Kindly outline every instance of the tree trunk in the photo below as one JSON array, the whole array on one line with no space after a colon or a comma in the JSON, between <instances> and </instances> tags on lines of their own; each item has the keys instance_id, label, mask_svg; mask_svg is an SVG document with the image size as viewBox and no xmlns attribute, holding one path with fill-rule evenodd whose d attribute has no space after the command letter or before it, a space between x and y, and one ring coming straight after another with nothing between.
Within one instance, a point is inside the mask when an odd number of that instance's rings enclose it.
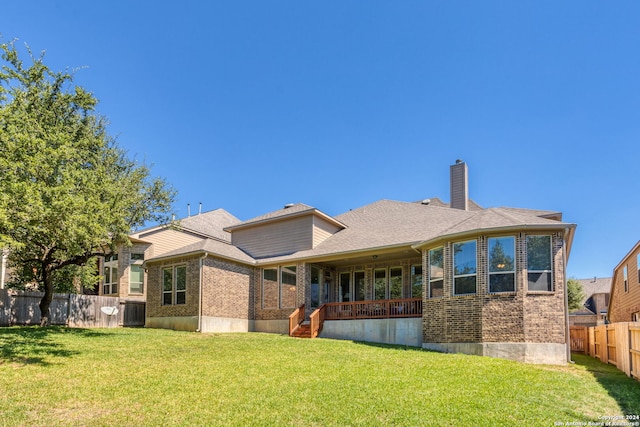
<instances>
[{"instance_id":1,"label":"tree trunk","mask_svg":"<svg viewBox=\"0 0 640 427\"><path fill-rule=\"evenodd\" d=\"M44 295L39 304L41 315L40 327L44 327L49 326L50 322L50 306L53 299L53 284L51 276L51 272L46 269L43 273L44 291Z\"/></svg>"}]
</instances>

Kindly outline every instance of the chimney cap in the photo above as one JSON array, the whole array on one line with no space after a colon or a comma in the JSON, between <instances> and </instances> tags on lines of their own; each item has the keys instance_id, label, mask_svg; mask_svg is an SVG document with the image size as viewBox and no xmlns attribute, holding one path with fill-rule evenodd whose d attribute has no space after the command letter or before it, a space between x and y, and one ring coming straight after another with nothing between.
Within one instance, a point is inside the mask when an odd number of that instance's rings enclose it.
<instances>
[{"instance_id":1,"label":"chimney cap","mask_svg":"<svg viewBox=\"0 0 640 427\"><path fill-rule=\"evenodd\" d=\"M461 159L456 159L455 163L458 164L464 163L465 162Z\"/></svg>"}]
</instances>

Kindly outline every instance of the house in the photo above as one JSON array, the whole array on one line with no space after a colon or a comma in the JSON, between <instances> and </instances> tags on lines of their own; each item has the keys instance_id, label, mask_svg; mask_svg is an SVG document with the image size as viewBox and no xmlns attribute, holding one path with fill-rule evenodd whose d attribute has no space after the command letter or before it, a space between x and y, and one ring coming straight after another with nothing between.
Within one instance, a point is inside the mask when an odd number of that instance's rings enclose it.
<instances>
[{"instance_id":1,"label":"house","mask_svg":"<svg viewBox=\"0 0 640 427\"><path fill-rule=\"evenodd\" d=\"M566 304L566 267L576 224L563 222L560 212L511 208L483 208L468 198L468 167L462 160L450 167L451 202L447 204L436 198L412 202L381 200L334 217L306 204L293 204L246 221L234 221L201 231L201 237L181 247L145 255L147 316L146 326L205 332L251 331L289 333L309 318L312 332L327 337L412 345L432 350L494 356L536 363L567 363L568 322ZM149 242L149 236L137 234L136 238Z\"/></svg>"},{"instance_id":2,"label":"house","mask_svg":"<svg viewBox=\"0 0 640 427\"><path fill-rule=\"evenodd\" d=\"M611 288L611 293L608 310L608 314L610 322L640 322L640 242L639 240L614 269Z\"/></svg>"},{"instance_id":3,"label":"house","mask_svg":"<svg viewBox=\"0 0 640 427\"><path fill-rule=\"evenodd\" d=\"M571 326L595 326L605 324L607 317L607 310L609 301L612 278L599 278L596 277L588 279L578 279L584 293L584 297L581 303L582 307L569 313L569 322Z\"/></svg>"}]
</instances>

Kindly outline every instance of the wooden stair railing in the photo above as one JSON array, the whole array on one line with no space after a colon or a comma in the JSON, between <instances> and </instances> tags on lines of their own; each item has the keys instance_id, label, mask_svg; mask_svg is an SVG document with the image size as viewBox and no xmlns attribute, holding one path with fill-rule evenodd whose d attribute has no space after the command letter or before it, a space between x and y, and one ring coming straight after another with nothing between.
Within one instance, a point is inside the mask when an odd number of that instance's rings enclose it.
<instances>
[{"instance_id":1,"label":"wooden stair railing","mask_svg":"<svg viewBox=\"0 0 640 427\"><path fill-rule=\"evenodd\" d=\"M310 325L311 331L310 329L311 338L317 337L322 330L324 319L325 321L326 309L326 305L324 304L314 311L310 316Z\"/></svg>"},{"instance_id":2,"label":"wooden stair railing","mask_svg":"<svg viewBox=\"0 0 640 427\"><path fill-rule=\"evenodd\" d=\"M289 317L289 336L293 336L294 332L304 320L305 316L305 304L303 304L293 312Z\"/></svg>"}]
</instances>

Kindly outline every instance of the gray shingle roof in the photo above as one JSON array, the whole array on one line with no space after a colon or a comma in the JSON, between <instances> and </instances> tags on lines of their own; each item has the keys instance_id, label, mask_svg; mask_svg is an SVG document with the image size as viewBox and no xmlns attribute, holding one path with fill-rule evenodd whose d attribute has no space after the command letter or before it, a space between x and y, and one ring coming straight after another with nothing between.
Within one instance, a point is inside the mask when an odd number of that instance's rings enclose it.
<instances>
[{"instance_id":1,"label":"gray shingle roof","mask_svg":"<svg viewBox=\"0 0 640 427\"><path fill-rule=\"evenodd\" d=\"M240 223L240 220L222 208L188 217L178 221L178 224L181 228L230 242L230 234L223 230L227 227Z\"/></svg>"},{"instance_id":2,"label":"gray shingle roof","mask_svg":"<svg viewBox=\"0 0 640 427\"><path fill-rule=\"evenodd\" d=\"M361 251L395 247L414 246L446 236L469 233L481 230L519 228L545 228L558 229L575 225L540 217L539 215L557 217L558 213L548 211L506 208L495 208L483 209L474 203L471 210L451 209L436 199L435 203L405 202L389 200L381 200L337 216L333 219L346 227L311 249L302 251L289 255L260 260L261 263L354 253ZM221 250L220 255L246 262L255 263L256 261L238 248L219 242L215 245L205 242L164 254L162 258L198 251L205 251L213 253ZM224 229L229 230L262 222L310 212L326 215L310 206L303 204L297 204L288 208L282 209L242 222L238 221Z\"/></svg>"}]
</instances>

